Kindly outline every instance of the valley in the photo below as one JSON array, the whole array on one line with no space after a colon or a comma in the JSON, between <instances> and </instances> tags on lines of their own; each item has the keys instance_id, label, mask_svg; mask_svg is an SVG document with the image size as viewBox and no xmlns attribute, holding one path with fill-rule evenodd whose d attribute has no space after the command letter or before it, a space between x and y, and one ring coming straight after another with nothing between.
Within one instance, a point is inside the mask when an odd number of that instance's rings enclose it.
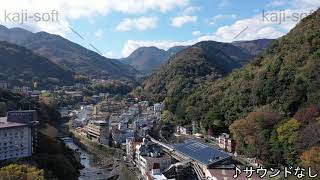
<instances>
[{"instance_id":1,"label":"valley","mask_svg":"<svg viewBox=\"0 0 320 180\"><path fill-rule=\"evenodd\" d=\"M208 39L191 41L196 43L179 43L168 41L169 46L161 45L162 41L155 41L157 46L149 45L150 41L136 41L128 57L111 58L86 48L62 36L45 32L32 32L26 29L14 27L10 28L0 25L0 116L0 179L9 180L31 179L76 180L136 180L141 179L154 180L175 179L180 180L273 179L317 179L320 172L320 35L320 9L305 17L284 35L276 38L258 38L251 40L234 40L227 42ZM131 22L127 19L124 27L120 26L115 30L126 32L128 27L140 21ZM200 36L201 32L192 32L193 36ZM177 22L170 25L179 27Z\"/></svg>"}]
</instances>

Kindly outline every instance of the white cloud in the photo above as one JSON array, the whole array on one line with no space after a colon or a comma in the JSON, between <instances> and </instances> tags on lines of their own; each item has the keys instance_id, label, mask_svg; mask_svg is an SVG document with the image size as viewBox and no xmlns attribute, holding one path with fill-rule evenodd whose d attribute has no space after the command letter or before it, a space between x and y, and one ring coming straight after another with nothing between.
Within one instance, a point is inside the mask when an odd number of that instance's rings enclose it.
<instances>
[{"instance_id":1,"label":"white cloud","mask_svg":"<svg viewBox=\"0 0 320 180\"><path fill-rule=\"evenodd\" d=\"M141 31L148 29L152 29L156 27L157 25L158 18L156 17L141 17L139 18L134 19L126 18L124 19L117 25L116 30L119 31L123 32L124 31L138 30Z\"/></svg>"},{"instance_id":2,"label":"white cloud","mask_svg":"<svg viewBox=\"0 0 320 180\"><path fill-rule=\"evenodd\" d=\"M264 38L268 38L272 39L280 37L287 33L290 30L299 22L292 19L287 19L279 24L279 21L264 20L261 12L249 18L238 20L232 24L228 26L223 26L218 28L215 32L205 35L197 37L197 38L185 41L159 40L150 40L146 41L132 40L128 40L125 44L122 51L122 56L127 56L136 49L140 47L147 46L154 46L166 50L174 46L183 45L192 45L198 42L210 40L224 42L229 42L241 40L251 40ZM284 13L291 17L293 13L304 15L305 13L310 14L312 10L316 10L318 6L319 8L320 2L317 4L308 3L310 4L304 8L296 9L288 9L284 11L266 11L269 15L273 13ZM246 30L240 34L239 34L242 30Z\"/></svg>"},{"instance_id":3,"label":"white cloud","mask_svg":"<svg viewBox=\"0 0 320 180\"><path fill-rule=\"evenodd\" d=\"M199 31L193 31L192 34L193 36L197 36L201 35L201 32Z\"/></svg>"},{"instance_id":4,"label":"white cloud","mask_svg":"<svg viewBox=\"0 0 320 180\"><path fill-rule=\"evenodd\" d=\"M223 8L230 5L231 4L230 0L221 0L219 4L218 5L219 8Z\"/></svg>"},{"instance_id":5,"label":"white cloud","mask_svg":"<svg viewBox=\"0 0 320 180\"><path fill-rule=\"evenodd\" d=\"M273 0L272 2L267 5L267 7L278 7L286 5L288 2L285 0Z\"/></svg>"},{"instance_id":6,"label":"white cloud","mask_svg":"<svg viewBox=\"0 0 320 180\"><path fill-rule=\"evenodd\" d=\"M188 5L189 4L189 0L160 0L162 1L156 0L108 0L110 8L116 11L128 13L144 13L150 10L159 10L162 12L166 12L172 10L177 7L183 7Z\"/></svg>"},{"instance_id":7,"label":"white cloud","mask_svg":"<svg viewBox=\"0 0 320 180\"><path fill-rule=\"evenodd\" d=\"M320 7L320 0L293 0L290 2L292 7L296 9L311 9L315 11L316 10Z\"/></svg>"},{"instance_id":8,"label":"white cloud","mask_svg":"<svg viewBox=\"0 0 320 180\"><path fill-rule=\"evenodd\" d=\"M183 8L189 6L189 0L120 0L72 0L57 0L53 1L31 0L13 0L9 1L5 1L1 2L0 14L4 14L4 11L11 12L20 12L23 10L28 10L29 13L47 13L53 10L57 10L59 13L59 23L49 22L36 22L31 20L27 22L23 25L18 23L12 22L5 22L3 16L0 16L0 24L10 27L22 27L35 32L38 31L46 31L52 33L63 35L70 31L68 27L71 20L83 18L88 19L93 18L97 16L104 16L112 12L117 12L129 14L140 14L152 11L168 12L177 8Z\"/></svg>"},{"instance_id":9,"label":"white cloud","mask_svg":"<svg viewBox=\"0 0 320 180\"><path fill-rule=\"evenodd\" d=\"M114 55L112 51L109 51L104 54L102 55L108 58L113 58L113 54Z\"/></svg>"},{"instance_id":10,"label":"white cloud","mask_svg":"<svg viewBox=\"0 0 320 180\"><path fill-rule=\"evenodd\" d=\"M175 27L180 27L184 25L185 24L189 23L193 23L197 21L197 16L190 16L187 15L183 16L178 16L172 19L171 20L171 25Z\"/></svg>"},{"instance_id":11,"label":"white cloud","mask_svg":"<svg viewBox=\"0 0 320 180\"><path fill-rule=\"evenodd\" d=\"M213 17L209 20L209 24L213 25L217 23L219 21L227 19L236 19L237 17L237 15L235 14L219 14Z\"/></svg>"},{"instance_id":12,"label":"white cloud","mask_svg":"<svg viewBox=\"0 0 320 180\"><path fill-rule=\"evenodd\" d=\"M99 38L102 37L103 33L103 30L102 29L98 29L94 34L95 36Z\"/></svg>"},{"instance_id":13,"label":"white cloud","mask_svg":"<svg viewBox=\"0 0 320 180\"><path fill-rule=\"evenodd\" d=\"M182 13L184 15L186 15L194 13L200 10L202 8L195 6L189 6L185 8Z\"/></svg>"}]
</instances>

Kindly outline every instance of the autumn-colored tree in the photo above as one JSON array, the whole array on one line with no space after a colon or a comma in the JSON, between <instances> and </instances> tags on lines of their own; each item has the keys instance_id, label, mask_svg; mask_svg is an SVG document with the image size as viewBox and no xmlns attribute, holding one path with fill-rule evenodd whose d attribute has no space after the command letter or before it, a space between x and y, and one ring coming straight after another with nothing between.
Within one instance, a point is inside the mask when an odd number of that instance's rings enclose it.
<instances>
[{"instance_id":1,"label":"autumn-colored tree","mask_svg":"<svg viewBox=\"0 0 320 180\"><path fill-rule=\"evenodd\" d=\"M319 172L320 172L320 147L312 147L306 151L302 154L300 158L302 162L305 167L309 167L309 166L315 170Z\"/></svg>"},{"instance_id":2,"label":"autumn-colored tree","mask_svg":"<svg viewBox=\"0 0 320 180\"><path fill-rule=\"evenodd\" d=\"M320 110L316 105L312 105L306 108L302 108L297 111L294 116L294 118L302 122L310 122L314 120L318 117L320 116Z\"/></svg>"},{"instance_id":3,"label":"autumn-colored tree","mask_svg":"<svg viewBox=\"0 0 320 180\"><path fill-rule=\"evenodd\" d=\"M44 180L44 171L28 165L25 165L11 164L9 165L4 167L0 169L0 179L3 180Z\"/></svg>"},{"instance_id":4,"label":"autumn-colored tree","mask_svg":"<svg viewBox=\"0 0 320 180\"><path fill-rule=\"evenodd\" d=\"M287 164L292 165L296 164L298 156L298 153L296 147L295 149L295 145L297 141L299 133L299 129L301 125L301 124L298 120L294 119L291 119L285 122L276 129L277 135L277 139L280 144L281 144L281 148L283 151L283 157L285 160Z\"/></svg>"},{"instance_id":5,"label":"autumn-colored tree","mask_svg":"<svg viewBox=\"0 0 320 180\"><path fill-rule=\"evenodd\" d=\"M310 123L299 132L299 134L296 146L298 151L301 153L307 149L318 144L320 144L320 123L316 122L312 122L314 123Z\"/></svg>"},{"instance_id":6,"label":"autumn-colored tree","mask_svg":"<svg viewBox=\"0 0 320 180\"><path fill-rule=\"evenodd\" d=\"M289 120L283 124L277 129L278 137L279 141L283 143L293 144L297 139L298 135L298 130L300 126L300 122L298 120L294 119L291 119Z\"/></svg>"},{"instance_id":7,"label":"autumn-colored tree","mask_svg":"<svg viewBox=\"0 0 320 180\"><path fill-rule=\"evenodd\" d=\"M240 119L235 121L229 128L229 129L233 136L237 144L236 148L237 152L245 154L251 156L258 156L264 160L268 159L269 149L269 145L268 143L273 127L279 119L279 115L275 113L271 112L252 112L244 119Z\"/></svg>"}]
</instances>

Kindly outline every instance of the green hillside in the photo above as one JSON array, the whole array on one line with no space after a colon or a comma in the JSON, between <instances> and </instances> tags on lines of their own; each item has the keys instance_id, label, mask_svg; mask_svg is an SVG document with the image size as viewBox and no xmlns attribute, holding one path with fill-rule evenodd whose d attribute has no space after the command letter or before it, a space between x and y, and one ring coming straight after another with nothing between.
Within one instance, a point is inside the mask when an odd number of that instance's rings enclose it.
<instances>
[{"instance_id":1,"label":"green hillside","mask_svg":"<svg viewBox=\"0 0 320 180\"><path fill-rule=\"evenodd\" d=\"M53 85L71 84L73 80L74 73L64 69L52 62L46 58L38 55L27 49L16 45L5 42L0 42L0 79L8 81L12 85L27 85L32 86L35 81L39 86L46 87Z\"/></svg>"},{"instance_id":2,"label":"green hillside","mask_svg":"<svg viewBox=\"0 0 320 180\"><path fill-rule=\"evenodd\" d=\"M175 105L181 98L190 93L196 88L208 82L214 81L230 73L233 69L241 67L241 63L251 58L252 56L238 48L230 44L211 41L207 41L198 43L186 49L175 55L157 71L145 80L140 90L144 96L153 98L158 101L165 99Z\"/></svg>"},{"instance_id":3,"label":"green hillside","mask_svg":"<svg viewBox=\"0 0 320 180\"><path fill-rule=\"evenodd\" d=\"M197 121L203 132L213 129L214 132L221 132L231 125L230 130L237 142L237 151L253 157L257 157L270 164L295 164L301 162L299 157L309 148L320 145L319 117L320 92L320 12L319 10L304 19L292 30L285 36L275 41L264 53L260 55L252 62L241 69L237 70L226 77L197 90L191 95L180 102L175 113L175 119L181 120L185 123L189 123L193 120Z\"/></svg>"}]
</instances>

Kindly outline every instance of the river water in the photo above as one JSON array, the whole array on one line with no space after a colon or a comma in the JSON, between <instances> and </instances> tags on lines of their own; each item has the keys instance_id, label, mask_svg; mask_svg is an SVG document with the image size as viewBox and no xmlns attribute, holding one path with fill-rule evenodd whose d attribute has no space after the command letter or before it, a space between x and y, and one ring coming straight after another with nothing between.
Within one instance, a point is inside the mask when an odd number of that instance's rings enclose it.
<instances>
[{"instance_id":1,"label":"river water","mask_svg":"<svg viewBox=\"0 0 320 180\"><path fill-rule=\"evenodd\" d=\"M92 161L92 157L84 150L77 146L74 142L72 138L68 137L62 139L69 148L74 150L80 153L80 161L84 168L80 170L80 175L79 180L106 180L108 176L104 173L104 170L100 168L93 165Z\"/></svg>"}]
</instances>

